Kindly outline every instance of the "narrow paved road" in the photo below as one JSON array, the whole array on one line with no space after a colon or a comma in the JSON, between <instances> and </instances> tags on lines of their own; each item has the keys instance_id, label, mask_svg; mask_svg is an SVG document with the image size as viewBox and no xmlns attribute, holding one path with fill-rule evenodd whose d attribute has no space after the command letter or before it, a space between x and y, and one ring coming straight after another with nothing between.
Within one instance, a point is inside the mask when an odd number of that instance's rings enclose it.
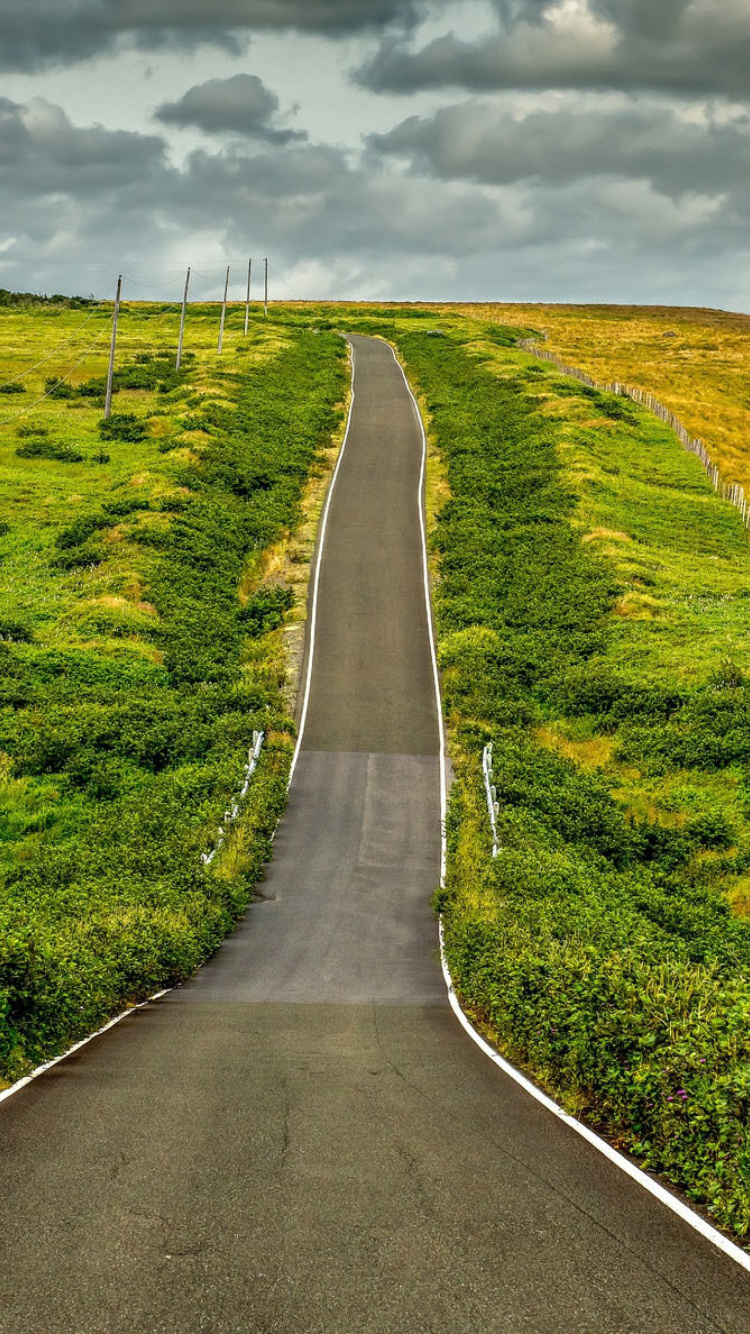
<instances>
[{"instance_id":1,"label":"narrow paved road","mask_svg":"<svg viewBox=\"0 0 750 1334\"><path fill-rule=\"evenodd\" d=\"M333 500L321 576L319 636L305 744L264 894L236 935L194 982L125 1022L0 1107L0 1332L10 1334L522 1334L746 1333L750 1328L749 1278L505 1078L465 1036L446 1004L428 899L439 874L438 740L422 582L417 497L421 442L410 399L390 352L380 343L355 338L357 399L349 443Z\"/></svg>"}]
</instances>

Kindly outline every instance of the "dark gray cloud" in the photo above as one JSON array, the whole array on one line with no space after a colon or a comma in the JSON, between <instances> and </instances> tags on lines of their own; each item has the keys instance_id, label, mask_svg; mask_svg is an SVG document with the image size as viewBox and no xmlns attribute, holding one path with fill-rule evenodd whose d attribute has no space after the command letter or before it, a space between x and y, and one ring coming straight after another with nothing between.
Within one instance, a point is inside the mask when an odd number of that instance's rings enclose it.
<instances>
[{"instance_id":1,"label":"dark gray cloud","mask_svg":"<svg viewBox=\"0 0 750 1334\"><path fill-rule=\"evenodd\" d=\"M279 108L279 98L255 75L239 74L226 79L213 79L189 89L178 101L162 104L155 113L155 118L163 123L186 127L195 127L208 134L231 133L279 145L306 138L305 132L277 127L276 119Z\"/></svg>"},{"instance_id":2,"label":"dark gray cloud","mask_svg":"<svg viewBox=\"0 0 750 1334\"><path fill-rule=\"evenodd\" d=\"M442 109L429 118L409 117L387 134L370 136L370 147L379 155L404 157L413 169L447 180L468 180L497 185L534 179L556 186L589 177L608 176L647 181L659 192L676 197L689 190L712 194L733 189L738 180L750 177L750 117L746 114L727 123L687 119L674 107L639 102L592 109L582 98L576 107L567 102L553 111L543 110L520 115L494 103L477 100Z\"/></svg>"},{"instance_id":3,"label":"dark gray cloud","mask_svg":"<svg viewBox=\"0 0 750 1334\"><path fill-rule=\"evenodd\" d=\"M740 0L589 0L588 8L564 9L547 0L496 0L499 28L479 41L466 41L451 33L414 52L395 36L384 40L378 52L355 75L360 82L374 91L407 93L427 88L460 87L476 90L542 89L651 90L683 95L719 95L742 99L750 98L750 6Z\"/></svg>"},{"instance_id":4,"label":"dark gray cloud","mask_svg":"<svg viewBox=\"0 0 750 1334\"><path fill-rule=\"evenodd\" d=\"M389 264L399 257L482 252L494 241L498 209L479 192L469 188L451 189L352 165L346 152L326 145L292 144L281 154L271 144L249 151L237 142L217 152L194 150L180 167L168 161L165 142L158 136L74 127L60 109L40 100L24 108L8 101L0 102L0 130L5 181L0 236L0 285L8 285L3 275L23 256L24 275L15 285L61 287L61 278L43 278L63 258L86 269L88 256L110 253L117 268L147 261L157 267L179 242L197 237L192 255L197 268L205 267L204 248L246 252L250 235L257 252L273 254L275 264L301 262L356 266L386 257ZM51 245L49 260L38 246ZM29 260L31 242L38 252Z\"/></svg>"},{"instance_id":5,"label":"dark gray cloud","mask_svg":"<svg viewBox=\"0 0 750 1334\"><path fill-rule=\"evenodd\" d=\"M19 197L33 199L73 196L78 200L116 194L121 190L132 191L134 181L160 179L167 168L165 143L160 137L125 131L110 131L98 126L81 128L73 125L62 109L38 98L24 107L3 98L0 102L0 161L6 170L4 181L4 203Z\"/></svg>"},{"instance_id":6,"label":"dark gray cloud","mask_svg":"<svg viewBox=\"0 0 750 1334\"><path fill-rule=\"evenodd\" d=\"M0 0L0 69L26 72L56 65L65 65L115 50L124 43L144 48L194 49L207 43L238 52L244 49L252 31L291 30L334 36L384 28L392 24L412 25L426 0L214 0L210 5L204 0Z\"/></svg>"},{"instance_id":7,"label":"dark gray cloud","mask_svg":"<svg viewBox=\"0 0 750 1334\"><path fill-rule=\"evenodd\" d=\"M275 286L276 294L403 298L700 301L737 307L744 241L750 230L750 177L746 170L748 125L687 125L664 107L610 109L600 121L568 106L564 115L538 112L516 120L493 102L446 108L432 118L412 118L378 139L362 162L337 147L299 141L284 147L235 137L174 162L161 136L75 126L61 110L39 100L24 106L0 100L0 162L3 178L3 207L0 219L0 285L41 290L110 291L116 273L168 268L174 276L154 276L151 296L179 297L179 266L191 261L202 274L217 269L213 286L196 275L196 292L216 296L220 263L265 253L294 288Z\"/></svg>"}]
</instances>

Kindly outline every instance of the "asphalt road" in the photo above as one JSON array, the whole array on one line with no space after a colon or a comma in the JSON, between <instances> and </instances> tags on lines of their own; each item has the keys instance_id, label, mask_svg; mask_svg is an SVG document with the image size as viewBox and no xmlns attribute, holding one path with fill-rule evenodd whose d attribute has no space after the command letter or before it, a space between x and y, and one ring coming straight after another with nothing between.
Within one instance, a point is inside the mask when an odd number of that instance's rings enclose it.
<instances>
[{"instance_id":1,"label":"asphalt road","mask_svg":"<svg viewBox=\"0 0 750 1334\"><path fill-rule=\"evenodd\" d=\"M436 925L427 905L439 871L439 758L421 570L417 496L421 442L410 399L388 349L379 343L355 338L357 399L350 438L332 505L321 576L320 629L305 742L267 883L240 930L192 983L140 1012L0 1106L0 1331L5 1334L518 1334L658 1334L750 1331L750 1281L745 1274L504 1077L464 1034L447 1005L437 957Z\"/></svg>"}]
</instances>

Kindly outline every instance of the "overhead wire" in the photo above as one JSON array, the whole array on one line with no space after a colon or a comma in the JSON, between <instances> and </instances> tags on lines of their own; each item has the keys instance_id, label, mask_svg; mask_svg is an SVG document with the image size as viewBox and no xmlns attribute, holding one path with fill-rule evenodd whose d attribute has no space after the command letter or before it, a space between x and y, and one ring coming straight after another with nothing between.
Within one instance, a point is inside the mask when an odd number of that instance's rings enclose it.
<instances>
[{"instance_id":1,"label":"overhead wire","mask_svg":"<svg viewBox=\"0 0 750 1334\"><path fill-rule=\"evenodd\" d=\"M162 284L145 283L138 280L127 274L123 274L123 280L129 284L148 290L161 292L167 290L174 290L176 279ZM184 270L177 270L175 275L184 274Z\"/></svg>"},{"instance_id":2,"label":"overhead wire","mask_svg":"<svg viewBox=\"0 0 750 1334\"><path fill-rule=\"evenodd\" d=\"M83 351L81 355L65 373L56 379L52 387L29 404L26 404L16 412L0 419L0 426L5 426L26 415L41 403L53 396L58 385L65 383L109 330L114 314L110 314L105 324L96 337ZM26 375L43 366L73 341L103 307L111 301L110 297L102 299L68 337L52 349L41 359L21 372ZM226 272L223 267L209 274L192 268L191 273L209 282L217 281ZM123 274L124 281L147 289L151 284L143 283L129 275ZM300 300L284 280L278 278L296 300ZM179 275L183 269L165 270L161 273L172 272ZM8 381L0 385L1 390L14 381ZM163 290L172 283L160 285L159 290Z\"/></svg>"},{"instance_id":3,"label":"overhead wire","mask_svg":"<svg viewBox=\"0 0 750 1334\"><path fill-rule=\"evenodd\" d=\"M19 374L28 375L46 363L62 349L75 339L94 317L99 310L108 302L104 298L76 328L69 337L60 343L36 363L19 371ZM0 384L0 392L10 384L16 382L10 380Z\"/></svg>"},{"instance_id":4,"label":"overhead wire","mask_svg":"<svg viewBox=\"0 0 750 1334\"><path fill-rule=\"evenodd\" d=\"M59 377L51 389L47 391L31 403L26 405L17 412L0 420L0 426L6 425L26 415L39 404L53 396L58 385L66 383L70 376L82 363L95 346L100 342L109 329L113 316L110 316L102 329L84 351L77 361L66 371L64 375Z\"/></svg>"}]
</instances>

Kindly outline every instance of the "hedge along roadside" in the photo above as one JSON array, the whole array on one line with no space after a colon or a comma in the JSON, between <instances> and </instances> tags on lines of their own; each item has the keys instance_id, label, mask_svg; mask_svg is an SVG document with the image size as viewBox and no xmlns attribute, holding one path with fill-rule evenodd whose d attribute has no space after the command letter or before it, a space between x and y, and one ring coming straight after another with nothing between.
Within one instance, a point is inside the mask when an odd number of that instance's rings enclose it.
<instances>
[{"instance_id":1,"label":"hedge along roadside","mask_svg":"<svg viewBox=\"0 0 750 1334\"><path fill-rule=\"evenodd\" d=\"M449 814L449 875L438 905L443 909L447 958L465 1008L513 1060L529 1069L567 1106L701 1202L721 1226L745 1236L750 1220L750 984L750 933L690 861L690 839L658 826L633 825L613 800L603 779L540 746L534 728L561 703L608 684L588 677L588 664L607 642L607 619L619 591L611 567L583 547L569 522L577 500L563 483L555 447L556 423L538 413L521 375L501 381L452 339L389 331L427 401L435 436L445 456L451 498L440 512L435 539L442 572L436 595L444 695L457 778ZM500 801L500 855L493 861L481 768L482 746L494 743L494 778ZM643 717L648 701L632 698L632 712Z\"/></svg>"},{"instance_id":2,"label":"hedge along roadside","mask_svg":"<svg viewBox=\"0 0 750 1334\"><path fill-rule=\"evenodd\" d=\"M213 404L199 422L205 440L199 455L174 459L175 492L147 505L113 502L91 521L61 531L50 562L50 578L106 560L106 541L113 530L147 560L149 597L160 617L154 631L160 658L80 650L61 650L4 640L1 646L5 680L0 747L13 761L14 782L50 781L66 803L66 817L12 864L0 900L0 1072L9 1082L101 1025L114 1012L186 977L216 948L244 910L269 854L271 837L283 808L294 730L283 701L284 666L280 625L289 600L282 588L261 587L242 603L237 595L248 560L298 522L301 496L312 466L328 447L347 390L346 347L334 335L284 330L289 345L275 360L235 378L235 403ZM267 741L236 836L210 869L200 861L231 798L242 786L243 767L254 730L266 732Z\"/></svg>"}]
</instances>

